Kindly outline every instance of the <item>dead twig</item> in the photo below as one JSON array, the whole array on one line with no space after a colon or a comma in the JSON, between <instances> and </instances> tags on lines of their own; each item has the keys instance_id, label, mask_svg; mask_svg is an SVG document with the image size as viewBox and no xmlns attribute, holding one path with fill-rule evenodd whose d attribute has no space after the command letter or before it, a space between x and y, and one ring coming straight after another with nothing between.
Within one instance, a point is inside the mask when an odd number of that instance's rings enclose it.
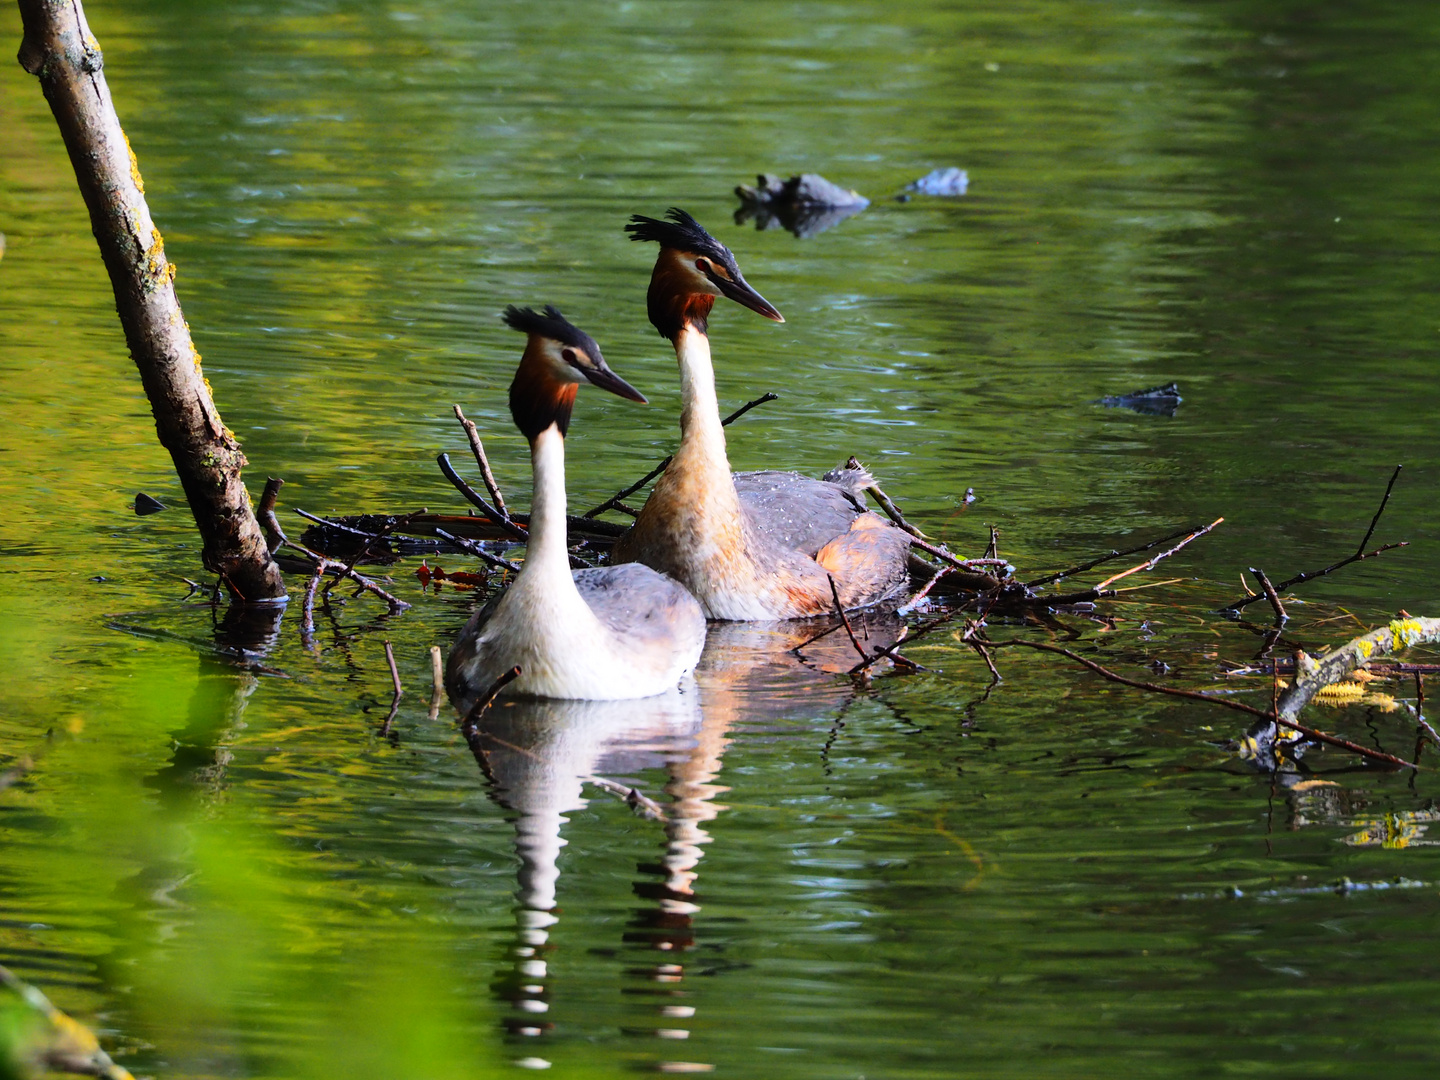
<instances>
[{"instance_id":1,"label":"dead twig","mask_svg":"<svg viewBox=\"0 0 1440 1080\"><path fill-rule=\"evenodd\" d=\"M475 424L466 417L458 404L453 404L454 414L465 430L474 457L480 469L486 487L502 520L510 521L509 514L501 492L495 480Z\"/></svg>"},{"instance_id":2,"label":"dead twig","mask_svg":"<svg viewBox=\"0 0 1440 1080\"><path fill-rule=\"evenodd\" d=\"M1205 527L1196 530L1188 535L1173 547L1145 562L1121 572L1106 579L1093 588L1098 592L1105 590L1107 586L1132 574L1142 571L1151 569L1162 560L1178 552L1194 540L1207 534L1225 520L1222 516Z\"/></svg>"},{"instance_id":3,"label":"dead twig","mask_svg":"<svg viewBox=\"0 0 1440 1080\"><path fill-rule=\"evenodd\" d=\"M445 452L437 455L437 463L441 471L463 496L511 537L522 542L528 541L528 532L515 523L508 514L503 514L481 496L457 473Z\"/></svg>"},{"instance_id":4,"label":"dead twig","mask_svg":"<svg viewBox=\"0 0 1440 1080\"><path fill-rule=\"evenodd\" d=\"M425 508L421 508L398 519L392 519L377 533L369 537L344 567L340 574L326 585L324 591L327 597L342 577L352 577L356 565L370 553L374 545L394 531L407 525L416 517L427 512Z\"/></svg>"},{"instance_id":5,"label":"dead twig","mask_svg":"<svg viewBox=\"0 0 1440 1080\"><path fill-rule=\"evenodd\" d=\"M902 616L914 610L928 595L933 588L943 577L952 572L952 567L944 564L927 582L923 587L919 590L903 605L897 609L897 614Z\"/></svg>"},{"instance_id":6,"label":"dead twig","mask_svg":"<svg viewBox=\"0 0 1440 1080\"><path fill-rule=\"evenodd\" d=\"M854 648L860 657L861 661L869 660L869 655L856 636L838 595L838 589L834 580L833 576L827 574L836 612L842 623Z\"/></svg>"},{"instance_id":7,"label":"dead twig","mask_svg":"<svg viewBox=\"0 0 1440 1080\"><path fill-rule=\"evenodd\" d=\"M1277 627L1283 626L1288 619L1288 615L1275 588L1263 571L1263 570L1250 566L1249 571L1259 583L1275 614Z\"/></svg>"},{"instance_id":8,"label":"dead twig","mask_svg":"<svg viewBox=\"0 0 1440 1080\"><path fill-rule=\"evenodd\" d=\"M269 477L267 481L256 509L257 518L266 535L267 547L272 556L279 547L288 540L279 523L275 510L279 491L285 482L281 478Z\"/></svg>"},{"instance_id":9,"label":"dead twig","mask_svg":"<svg viewBox=\"0 0 1440 1080\"><path fill-rule=\"evenodd\" d=\"M399 707L404 692L399 675L392 644L389 640L385 640L383 644L386 658L392 680L393 692L393 697L389 712L381 727L380 732L382 736L388 736Z\"/></svg>"},{"instance_id":10,"label":"dead twig","mask_svg":"<svg viewBox=\"0 0 1440 1080\"><path fill-rule=\"evenodd\" d=\"M355 571L353 567L348 567L317 552L296 541L286 540L286 546L300 552L314 562L317 575L324 573L332 573L347 577L356 582L360 589L371 592L386 601L392 612L408 609L411 605L393 595L374 582ZM313 610L313 596L307 591L306 611Z\"/></svg>"},{"instance_id":11,"label":"dead twig","mask_svg":"<svg viewBox=\"0 0 1440 1080\"><path fill-rule=\"evenodd\" d=\"M596 517L610 509L616 508L619 503L635 493L662 474L673 459L673 454L668 456L637 482L622 490L603 503L585 512L582 517L587 519ZM746 403L721 421L722 427L730 425L756 406L778 399L778 395L772 392L768 392Z\"/></svg>"},{"instance_id":12,"label":"dead twig","mask_svg":"<svg viewBox=\"0 0 1440 1080\"><path fill-rule=\"evenodd\" d=\"M1300 573L1274 586L1277 592L1284 591L1304 582L1327 575L1349 564L1373 558L1388 550L1408 546L1408 541L1389 543L1369 552L1364 551L1387 505L1394 486L1404 466L1397 465L1388 483L1381 501L1355 553L1321 570ZM1217 610L1222 613L1235 613L1264 597L1264 593L1252 595L1233 602Z\"/></svg>"},{"instance_id":13,"label":"dead twig","mask_svg":"<svg viewBox=\"0 0 1440 1080\"><path fill-rule=\"evenodd\" d=\"M1243 703L1195 691L1189 691L1126 678L1070 650L1050 644L1015 638L1002 641L985 641L989 648L1019 646L1063 655L1109 680L1135 688L1171 696L1206 702L1248 714L1298 732L1309 739L1344 749L1370 759L1405 768L1420 768L1416 764L1295 722L1273 713L1258 709Z\"/></svg>"},{"instance_id":14,"label":"dead twig","mask_svg":"<svg viewBox=\"0 0 1440 1080\"><path fill-rule=\"evenodd\" d=\"M497 678L492 684L474 703L462 721L461 726L462 732L474 750L474 742L477 736L476 724L503 689L522 674L522 666L516 665Z\"/></svg>"},{"instance_id":15,"label":"dead twig","mask_svg":"<svg viewBox=\"0 0 1440 1080\"><path fill-rule=\"evenodd\" d=\"M866 490L873 496L889 518L904 531L914 537L921 539L929 539L923 532L906 520L898 508L872 477L871 483L866 486ZM845 468L850 469L864 470L863 466L855 456L849 456Z\"/></svg>"},{"instance_id":16,"label":"dead twig","mask_svg":"<svg viewBox=\"0 0 1440 1080\"><path fill-rule=\"evenodd\" d=\"M1201 526L1196 525L1188 528L1182 529L1163 537L1129 549L1115 550L1084 563L1023 583L1027 589L1037 588L1076 574L1082 573L1111 560L1144 552L1199 530Z\"/></svg>"},{"instance_id":17,"label":"dead twig","mask_svg":"<svg viewBox=\"0 0 1440 1080\"><path fill-rule=\"evenodd\" d=\"M429 651L432 669L432 697L430 703L429 718L432 722L438 718L440 708L444 698L444 679L443 672L442 651L439 646L432 645Z\"/></svg>"},{"instance_id":18,"label":"dead twig","mask_svg":"<svg viewBox=\"0 0 1440 1080\"><path fill-rule=\"evenodd\" d=\"M992 679L991 687L1003 681L981 634L985 624L982 620L969 620L961 636L962 642L968 644L978 653L989 669Z\"/></svg>"},{"instance_id":19,"label":"dead twig","mask_svg":"<svg viewBox=\"0 0 1440 1080\"><path fill-rule=\"evenodd\" d=\"M489 565L516 573L521 570L520 564L485 551L478 544L450 533L442 529L436 528L436 535L446 540L462 550L476 556Z\"/></svg>"}]
</instances>

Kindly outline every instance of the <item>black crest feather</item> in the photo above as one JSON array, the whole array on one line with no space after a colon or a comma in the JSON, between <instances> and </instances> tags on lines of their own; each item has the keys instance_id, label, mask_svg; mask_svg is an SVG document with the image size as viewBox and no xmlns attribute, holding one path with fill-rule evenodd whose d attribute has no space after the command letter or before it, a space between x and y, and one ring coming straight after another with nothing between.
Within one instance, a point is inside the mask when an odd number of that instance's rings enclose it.
<instances>
[{"instance_id":1,"label":"black crest feather","mask_svg":"<svg viewBox=\"0 0 1440 1080\"><path fill-rule=\"evenodd\" d=\"M625 228L633 241L653 241L662 246L706 256L731 270L735 269L734 257L727 247L710 235L691 215L676 207L667 210L666 221L634 214Z\"/></svg>"},{"instance_id":2,"label":"black crest feather","mask_svg":"<svg viewBox=\"0 0 1440 1080\"><path fill-rule=\"evenodd\" d=\"M554 305L546 305L542 314L528 307L522 308L510 304L505 310L503 319L507 325L518 331L552 339L582 350L595 358L602 354L593 338L568 321Z\"/></svg>"}]
</instances>

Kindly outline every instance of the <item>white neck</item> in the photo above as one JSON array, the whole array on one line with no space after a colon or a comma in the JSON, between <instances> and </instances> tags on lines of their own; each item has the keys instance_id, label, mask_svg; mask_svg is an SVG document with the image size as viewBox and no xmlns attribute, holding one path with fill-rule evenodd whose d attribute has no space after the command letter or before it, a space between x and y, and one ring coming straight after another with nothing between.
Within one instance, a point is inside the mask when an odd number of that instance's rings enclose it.
<instances>
[{"instance_id":1,"label":"white neck","mask_svg":"<svg viewBox=\"0 0 1440 1080\"><path fill-rule=\"evenodd\" d=\"M564 581L562 587L574 590L569 567L566 509L564 438L556 426L550 425L532 441L533 496L525 566L525 576L536 575L552 582Z\"/></svg>"},{"instance_id":2,"label":"white neck","mask_svg":"<svg viewBox=\"0 0 1440 1080\"><path fill-rule=\"evenodd\" d=\"M677 337L675 344L682 382L681 453L700 454L701 460L721 465L728 477L729 468L724 431L721 422L708 336L687 323Z\"/></svg>"}]
</instances>

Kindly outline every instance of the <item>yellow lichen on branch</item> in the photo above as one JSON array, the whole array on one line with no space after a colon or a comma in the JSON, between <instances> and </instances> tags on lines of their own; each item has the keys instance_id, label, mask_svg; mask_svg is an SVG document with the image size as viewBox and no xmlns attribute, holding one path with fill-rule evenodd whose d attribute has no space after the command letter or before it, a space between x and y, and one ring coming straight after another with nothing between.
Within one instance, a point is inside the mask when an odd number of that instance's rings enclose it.
<instances>
[{"instance_id":1,"label":"yellow lichen on branch","mask_svg":"<svg viewBox=\"0 0 1440 1080\"><path fill-rule=\"evenodd\" d=\"M1313 658L1300 651L1296 658L1296 677L1293 685L1286 690L1278 702L1278 715L1285 720L1294 720L1308 703L1324 690L1352 677L1352 672L1370 660L1419 645L1440 642L1440 619L1406 616L1358 637L1318 658Z\"/></svg>"}]
</instances>

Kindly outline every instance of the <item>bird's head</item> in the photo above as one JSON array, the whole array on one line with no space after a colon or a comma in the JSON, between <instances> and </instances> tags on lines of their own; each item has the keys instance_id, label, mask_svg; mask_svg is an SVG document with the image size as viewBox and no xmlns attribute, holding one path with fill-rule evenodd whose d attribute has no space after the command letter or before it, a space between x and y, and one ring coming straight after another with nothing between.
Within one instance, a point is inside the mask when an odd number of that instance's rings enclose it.
<instances>
[{"instance_id":1,"label":"bird's head","mask_svg":"<svg viewBox=\"0 0 1440 1080\"><path fill-rule=\"evenodd\" d=\"M542 312L513 306L507 307L503 317L507 325L527 335L527 345L509 391L509 404L516 426L531 440L553 423L563 436L566 432L578 387L583 384L595 385L629 400L647 403L643 396L610 369L594 339L566 320L557 308L547 305Z\"/></svg>"},{"instance_id":2,"label":"bird's head","mask_svg":"<svg viewBox=\"0 0 1440 1080\"><path fill-rule=\"evenodd\" d=\"M655 241L661 246L647 296L648 316L661 335L673 341L688 323L704 334L714 299L724 296L776 322L785 322L779 311L746 282L731 252L682 209L670 208L664 221L635 214L625 228L634 241Z\"/></svg>"}]
</instances>

